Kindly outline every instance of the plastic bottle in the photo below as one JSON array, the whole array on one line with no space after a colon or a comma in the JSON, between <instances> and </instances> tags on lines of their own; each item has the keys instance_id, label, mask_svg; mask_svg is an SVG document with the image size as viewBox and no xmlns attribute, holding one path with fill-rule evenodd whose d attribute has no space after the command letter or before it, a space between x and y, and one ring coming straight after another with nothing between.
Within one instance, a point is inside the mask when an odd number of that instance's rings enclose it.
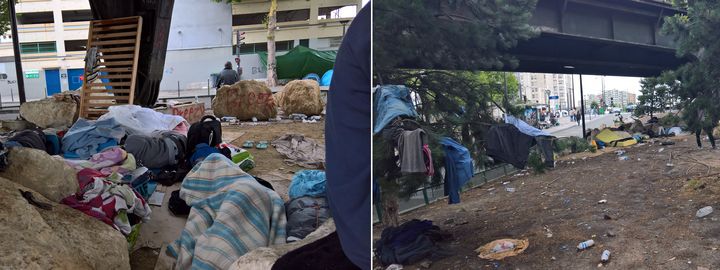
<instances>
[{"instance_id":1,"label":"plastic bottle","mask_svg":"<svg viewBox=\"0 0 720 270\"><path fill-rule=\"evenodd\" d=\"M583 241L585 242L580 243L577 247L578 250L583 250L588 248L594 245L595 244L594 240L590 239L592 240Z\"/></svg>"},{"instance_id":2,"label":"plastic bottle","mask_svg":"<svg viewBox=\"0 0 720 270\"><path fill-rule=\"evenodd\" d=\"M610 253L610 251L608 250L604 250L601 256L601 262L605 263L609 261Z\"/></svg>"}]
</instances>

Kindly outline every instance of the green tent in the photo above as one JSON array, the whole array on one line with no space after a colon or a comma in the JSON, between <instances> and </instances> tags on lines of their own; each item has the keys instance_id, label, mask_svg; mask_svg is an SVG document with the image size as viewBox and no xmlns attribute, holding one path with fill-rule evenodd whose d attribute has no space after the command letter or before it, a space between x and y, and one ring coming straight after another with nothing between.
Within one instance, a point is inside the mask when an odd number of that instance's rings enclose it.
<instances>
[{"instance_id":1,"label":"green tent","mask_svg":"<svg viewBox=\"0 0 720 270\"><path fill-rule=\"evenodd\" d=\"M299 79L310 73L315 73L321 76L327 71L333 68L337 52L338 51L320 51L301 46L296 46L285 54L276 56L277 70L277 79ZM257 54L259 55L262 66L267 66L267 52L262 52Z\"/></svg>"}]
</instances>

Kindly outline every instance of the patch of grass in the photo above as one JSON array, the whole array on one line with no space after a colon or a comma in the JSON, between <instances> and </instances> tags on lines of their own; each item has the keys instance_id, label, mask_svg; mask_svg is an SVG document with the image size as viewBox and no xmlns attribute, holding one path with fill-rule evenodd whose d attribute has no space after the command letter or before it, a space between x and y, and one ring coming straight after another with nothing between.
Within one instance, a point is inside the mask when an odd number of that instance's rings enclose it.
<instances>
[{"instance_id":1,"label":"patch of grass","mask_svg":"<svg viewBox=\"0 0 720 270\"><path fill-rule=\"evenodd\" d=\"M684 189L687 191L695 190L699 189L704 188L705 184L704 182L698 179L691 179L684 185Z\"/></svg>"}]
</instances>

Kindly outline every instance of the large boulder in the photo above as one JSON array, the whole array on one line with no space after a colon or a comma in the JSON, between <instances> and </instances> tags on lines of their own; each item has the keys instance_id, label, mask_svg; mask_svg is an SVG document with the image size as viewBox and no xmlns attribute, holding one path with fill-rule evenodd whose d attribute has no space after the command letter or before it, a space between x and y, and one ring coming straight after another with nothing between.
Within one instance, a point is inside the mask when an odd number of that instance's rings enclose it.
<instances>
[{"instance_id":1,"label":"large boulder","mask_svg":"<svg viewBox=\"0 0 720 270\"><path fill-rule=\"evenodd\" d=\"M279 105L285 114L288 115L296 113L300 114L304 114L309 116L314 115L320 115L324 108L324 103L321 94L318 82L314 80L294 80L285 85Z\"/></svg>"},{"instance_id":2,"label":"large boulder","mask_svg":"<svg viewBox=\"0 0 720 270\"><path fill-rule=\"evenodd\" d=\"M78 116L78 103L69 95L61 95L36 101L25 102L20 107L20 116L26 120L42 128L52 128L65 129L71 127L77 118Z\"/></svg>"},{"instance_id":3,"label":"large boulder","mask_svg":"<svg viewBox=\"0 0 720 270\"><path fill-rule=\"evenodd\" d=\"M8 154L8 167L4 172L0 172L0 176L7 179L36 191L46 197L55 202L59 202L64 198L77 192L79 188L76 176L76 171L70 167L61 159L57 159L52 157L43 151L35 149L22 147L12 147Z\"/></svg>"},{"instance_id":4,"label":"large boulder","mask_svg":"<svg viewBox=\"0 0 720 270\"><path fill-rule=\"evenodd\" d=\"M0 264L2 269L130 269L127 241L120 232L102 222L64 205L54 203L37 192L3 178L0 178L0 214ZM18 189L31 192L36 201L49 204L52 208L48 210L42 209L29 203L21 194Z\"/></svg>"},{"instance_id":5,"label":"large boulder","mask_svg":"<svg viewBox=\"0 0 720 270\"><path fill-rule=\"evenodd\" d=\"M235 117L240 120L249 120L255 117L259 120L268 120L277 116L277 107L273 97L272 92L264 83L250 80L242 80L233 85L227 85L220 88L212 102L213 113L218 117L222 117L226 116Z\"/></svg>"}]
</instances>

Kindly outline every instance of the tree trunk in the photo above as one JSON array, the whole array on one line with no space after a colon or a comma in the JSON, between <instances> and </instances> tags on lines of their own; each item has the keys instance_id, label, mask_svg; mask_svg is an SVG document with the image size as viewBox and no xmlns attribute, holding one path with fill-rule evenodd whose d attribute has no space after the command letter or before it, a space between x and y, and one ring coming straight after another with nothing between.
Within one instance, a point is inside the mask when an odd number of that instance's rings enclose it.
<instances>
[{"instance_id":1,"label":"tree trunk","mask_svg":"<svg viewBox=\"0 0 720 270\"><path fill-rule=\"evenodd\" d=\"M398 193L391 190L386 191L382 191L382 218L381 220L384 227L397 227L399 224L399 214Z\"/></svg>"},{"instance_id":2,"label":"tree trunk","mask_svg":"<svg viewBox=\"0 0 720 270\"><path fill-rule=\"evenodd\" d=\"M267 46L268 50L267 59L267 83L268 87L272 87L276 86L277 82L276 65L276 49L275 38L276 22L277 0L272 0L270 9L268 15L268 25Z\"/></svg>"}]
</instances>

